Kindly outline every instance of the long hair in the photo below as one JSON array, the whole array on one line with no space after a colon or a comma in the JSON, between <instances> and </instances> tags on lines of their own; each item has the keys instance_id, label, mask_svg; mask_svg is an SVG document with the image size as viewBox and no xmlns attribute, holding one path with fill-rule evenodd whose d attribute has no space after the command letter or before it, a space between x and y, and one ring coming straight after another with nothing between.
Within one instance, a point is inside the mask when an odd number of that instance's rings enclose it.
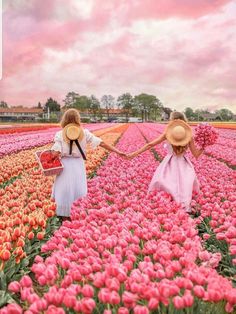
<instances>
[{"instance_id":1,"label":"long hair","mask_svg":"<svg viewBox=\"0 0 236 314\"><path fill-rule=\"evenodd\" d=\"M172 120L176 120L177 119L182 120L186 122L188 122L187 118L186 118L185 114L180 112L174 111L175 112L171 112L170 117L171 122Z\"/></svg>"},{"instance_id":2,"label":"long hair","mask_svg":"<svg viewBox=\"0 0 236 314\"><path fill-rule=\"evenodd\" d=\"M81 124L80 118L80 114L78 110L71 108L72 109L68 109L63 115L60 123L62 128L63 128L67 125L71 123L73 123L79 125Z\"/></svg>"},{"instance_id":3,"label":"long hair","mask_svg":"<svg viewBox=\"0 0 236 314\"><path fill-rule=\"evenodd\" d=\"M170 114L170 121L176 120L177 119L182 120L187 123L188 121L184 113L179 112L175 111ZM187 150L188 146L189 145L182 146L178 146L172 145L173 150L176 155L180 155L182 154Z\"/></svg>"}]
</instances>

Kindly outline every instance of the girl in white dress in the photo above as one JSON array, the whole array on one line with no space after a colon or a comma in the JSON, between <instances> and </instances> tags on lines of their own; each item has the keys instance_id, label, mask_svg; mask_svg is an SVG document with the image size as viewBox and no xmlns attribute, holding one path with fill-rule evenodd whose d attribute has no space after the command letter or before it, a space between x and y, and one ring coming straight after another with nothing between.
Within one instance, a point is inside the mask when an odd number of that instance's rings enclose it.
<instances>
[{"instance_id":1,"label":"girl in white dress","mask_svg":"<svg viewBox=\"0 0 236 314\"><path fill-rule=\"evenodd\" d=\"M66 217L70 217L70 211L72 203L79 198L86 196L87 192L87 184L86 171L84 159L86 158L86 145L89 143L94 150L98 145L108 150L116 153L124 157L126 155L114 147L106 143L101 139L92 134L89 130L83 129L80 125L80 113L75 109L69 109L64 114L61 121L61 126L63 129L56 133L54 140L54 144L51 149L54 153L55 156L60 156L64 169L58 176L57 174L53 187L52 196L55 200L57 206L56 213L59 216Z\"/></svg>"}]
</instances>

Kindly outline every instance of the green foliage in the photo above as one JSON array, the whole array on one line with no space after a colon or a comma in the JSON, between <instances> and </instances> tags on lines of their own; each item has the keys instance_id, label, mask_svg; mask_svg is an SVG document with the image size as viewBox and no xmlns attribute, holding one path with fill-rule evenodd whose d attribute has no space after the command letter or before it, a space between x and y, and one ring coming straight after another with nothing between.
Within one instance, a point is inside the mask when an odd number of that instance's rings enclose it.
<instances>
[{"instance_id":1,"label":"green foliage","mask_svg":"<svg viewBox=\"0 0 236 314\"><path fill-rule=\"evenodd\" d=\"M68 108L76 108L77 99L80 97L78 93L74 92L69 92L66 96L66 98L62 101L65 103L65 107Z\"/></svg>"},{"instance_id":2,"label":"green foliage","mask_svg":"<svg viewBox=\"0 0 236 314\"><path fill-rule=\"evenodd\" d=\"M220 117L222 121L229 121L233 119L233 112L228 109L222 108L224 109L221 109L217 111L216 110L216 114Z\"/></svg>"},{"instance_id":3,"label":"green foliage","mask_svg":"<svg viewBox=\"0 0 236 314\"><path fill-rule=\"evenodd\" d=\"M129 93L125 93L125 94L120 95L117 100L118 107L124 110L125 110L126 114L126 119L128 119L129 115L133 112L134 106L134 100L133 96Z\"/></svg>"},{"instance_id":4,"label":"green foliage","mask_svg":"<svg viewBox=\"0 0 236 314\"><path fill-rule=\"evenodd\" d=\"M188 107L187 107L184 112L187 118L187 119L192 120L196 119L195 118L195 114L192 108Z\"/></svg>"},{"instance_id":5,"label":"green foliage","mask_svg":"<svg viewBox=\"0 0 236 314\"><path fill-rule=\"evenodd\" d=\"M75 108L81 111L85 111L87 110L97 113L100 108L100 104L98 99L93 95L90 97L89 97L85 95L80 95L77 93L73 92L69 92L66 96L66 97L63 101L65 104L65 108Z\"/></svg>"},{"instance_id":6,"label":"green foliage","mask_svg":"<svg viewBox=\"0 0 236 314\"><path fill-rule=\"evenodd\" d=\"M164 108L163 107L160 101L156 96L143 93L134 97L134 106L139 113L141 113L142 117L142 120L145 121L152 119L152 118L156 120L157 116L159 116L162 108Z\"/></svg>"},{"instance_id":7,"label":"green foliage","mask_svg":"<svg viewBox=\"0 0 236 314\"><path fill-rule=\"evenodd\" d=\"M4 101L1 101L0 104L0 108L8 108L8 104Z\"/></svg>"},{"instance_id":8,"label":"green foliage","mask_svg":"<svg viewBox=\"0 0 236 314\"><path fill-rule=\"evenodd\" d=\"M57 101L52 99L53 98L49 98L44 106L44 111L47 112L49 107L50 112L55 112L60 111L60 105Z\"/></svg>"},{"instance_id":9,"label":"green foliage","mask_svg":"<svg viewBox=\"0 0 236 314\"><path fill-rule=\"evenodd\" d=\"M93 95L91 95L90 100L90 112L93 113L93 114L95 118L100 112L100 103L98 99Z\"/></svg>"},{"instance_id":10,"label":"green foliage","mask_svg":"<svg viewBox=\"0 0 236 314\"><path fill-rule=\"evenodd\" d=\"M185 108L184 112L187 118L191 121L206 121L210 120L215 121L229 121L233 119L234 115L230 110L224 108L216 111L213 113L211 113L207 110L202 109L198 109L194 111L192 108L188 107L186 108Z\"/></svg>"},{"instance_id":11,"label":"green foliage","mask_svg":"<svg viewBox=\"0 0 236 314\"><path fill-rule=\"evenodd\" d=\"M217 252L221 253L222 257L218 267L217 268L218 273L224 276L228 277L232 280L235 285L236 283L234 277L236 274L236 269L232 262L233 258L236 256L232 256L229 251L229 247L228 243L224 240L218 240L214 232L210 226L211 217L207 217L205 218L204 218L202 222L198 225L199 234L203 239L203 235L206 233L210 235L209 239L205 240L203 240L203 244L206 250L212 253L217 253Z\"/></svg>"},{"instance_id":12,"label":"green foliage","mask_svg":"<svg viewBox=\"0 0 236 314\"><path fill-rule=\"evenodd\" d=\"M15 176L6 181L1 184L0 185L0 189L3 189L7 186L11 184L15 181L21 177L20 174L19 176Z\"/></svg>"},{"instance_id":13,"label":"green foliage","mask_svg":"<svg viewBox=\"0 0 236 314\"><path fill-rule=\"evenodd\" d=\"M106 109L107 115L109 119L110 114L110 110L114 108L115 102L115 98L111 95L103 95L101 99L101 103L102 107Z\"/></svg>"}]
</instances>

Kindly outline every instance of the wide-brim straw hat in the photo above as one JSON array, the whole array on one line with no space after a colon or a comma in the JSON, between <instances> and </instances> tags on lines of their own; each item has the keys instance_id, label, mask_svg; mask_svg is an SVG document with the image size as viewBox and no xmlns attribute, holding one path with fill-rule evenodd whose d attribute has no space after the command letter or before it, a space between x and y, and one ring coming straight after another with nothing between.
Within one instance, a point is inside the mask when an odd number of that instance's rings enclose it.
<instances>
[{"instance_id":1,"label":"wide-brim straw hat","mask_svg":"<svg viewBox=\"0 0 236 314\"><path fill-rule=\"evenodd\" d=\"M63 138L65 142L70 143L71 140L78 140L79 142L82 141L82 140L84 136L84 131L82 127L76 124L72 123L70 123L63 128L62 133Z\"/></svg>"},{"instance_id":2,"label":"wide-brim straw hat","mask_svg":"<svg viewBox=\"0 0 236 314\"><path fill-rule=\"evenodd\" d=\"M192 137L192 130L190 126L185 122L182 120L177 119L172 121L168 124L165 132L166 138L169 142L171 144L175 146L185 146L191 141Z\"/></svg>"}]
</instances>

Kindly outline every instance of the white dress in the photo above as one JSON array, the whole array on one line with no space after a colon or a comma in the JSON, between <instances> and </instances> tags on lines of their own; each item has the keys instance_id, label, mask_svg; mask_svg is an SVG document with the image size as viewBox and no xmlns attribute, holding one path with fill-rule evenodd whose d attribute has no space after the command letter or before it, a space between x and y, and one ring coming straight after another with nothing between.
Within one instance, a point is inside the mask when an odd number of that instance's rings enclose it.
<instances>
[{"instance_id":1,"label":"white dress","mask_svg":"<svg viewBox=\"0 0 236 314\"><path fill-rule=\"evenodd\" d=\"M56 213L58 216L62 216L69 217L72 203L79 198L84 197L87 193L87 183L85 163L78 148L74 142L72 150L72 155L69 154L69 144L64 141L62 135L62 131L60 131L55 134L54 143L51 149L57 151L61 152L62 159L62 163L64 167L63 171L58 175L56 177L53 187L52 194L52 198L54 198L57 206ZM94 135L88 130L84 128L84 137L80 143L81 147L86 156L86 145L89 143L94 150L102 141L102 140Z\"/></svg>"}]
</instances>

